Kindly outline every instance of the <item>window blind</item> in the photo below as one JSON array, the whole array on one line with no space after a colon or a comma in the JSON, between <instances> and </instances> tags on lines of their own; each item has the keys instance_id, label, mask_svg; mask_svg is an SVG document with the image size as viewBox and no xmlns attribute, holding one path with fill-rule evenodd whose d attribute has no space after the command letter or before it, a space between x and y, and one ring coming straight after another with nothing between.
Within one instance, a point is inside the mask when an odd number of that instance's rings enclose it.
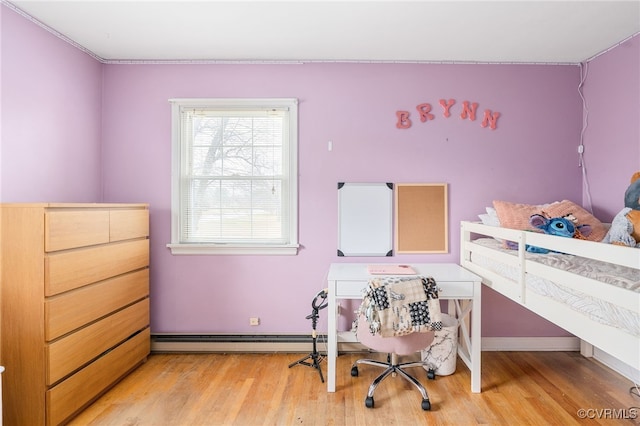
<instances>
[{"instance_id":1,"label":"window blind","mask_svg":"<svg viewBox=\"0 0 640 426\"><path fill-rule=\"evenodd\" d=\"M179 149L173 152L179 156L179 162L174 157L174 171L178 176L174 186L174 209L177 200L177 232L172 231L172 244L297 245L297 218L291 216L297 212L294 204L297 173L295 165L295 145L291 140L297 140L297 135L292 135L292 119L297 120L297 116L291 114L291 107L286 104L256 106L253 102L235 102L225 103L213 102L209 105L192 105L177 101L174 105L174 123L179 129L173 133L179 140Z\"/></svg>"}]
</instances>

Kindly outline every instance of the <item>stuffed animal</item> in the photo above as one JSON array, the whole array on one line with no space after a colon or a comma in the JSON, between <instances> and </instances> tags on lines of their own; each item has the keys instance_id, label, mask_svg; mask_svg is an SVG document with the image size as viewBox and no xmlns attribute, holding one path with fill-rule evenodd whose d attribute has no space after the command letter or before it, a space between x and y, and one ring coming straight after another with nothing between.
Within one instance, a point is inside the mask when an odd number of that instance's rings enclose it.
<instances>
[{"instance_id":1,"label":"stuffed animal","mask_svg":"<svg viewBox=\"0 0 640 426\"><path fill-rule=\"evenodd\" d=\"M612 222L611 227L601 242L624 246L640 248L640 172L636 172L631 178L631 182L625 193L624 202L625 207L615 216Z\"/></svg>"},{"instance_id":2,"label":"stuffed animal","mask_svg":"<svg viewBox=\"0 0 640 426\"><path fill-rule=\"evenodd\" d=\"M570 238L576 238L583 239L590 234L591 228L589 224L578 225L576 224L577 220L573 215L569 215L562 217L558 217L550 218L543 214L535 214L531 216L529 221L532 226L541 230L546 234ZM551 251L545 248L527 245L525 249L529 252L545 254Z\"/></svg>"}]
</instances>

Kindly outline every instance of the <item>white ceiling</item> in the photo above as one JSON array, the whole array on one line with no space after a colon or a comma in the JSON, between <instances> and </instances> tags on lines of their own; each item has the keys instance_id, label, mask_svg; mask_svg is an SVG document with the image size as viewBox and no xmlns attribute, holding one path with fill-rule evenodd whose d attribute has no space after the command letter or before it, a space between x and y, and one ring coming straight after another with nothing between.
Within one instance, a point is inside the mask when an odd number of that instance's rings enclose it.
<instances>
[{"instance_id":1,"label":"white ceiling","mask_svg":"<svg viewBox=\"0 0 640 426\"><path fill-rule=\"evenodd\" d=\"M521 63L578 63L589 59L640 32L640 0L606 1L573 0L531 1L432 0L428 1L289 1L201 0L197 1L127 0L75 0L71 1L51 0L1 0L8 6L30 17L105 61L395 61Z\"/></svg>"}]
</instances>

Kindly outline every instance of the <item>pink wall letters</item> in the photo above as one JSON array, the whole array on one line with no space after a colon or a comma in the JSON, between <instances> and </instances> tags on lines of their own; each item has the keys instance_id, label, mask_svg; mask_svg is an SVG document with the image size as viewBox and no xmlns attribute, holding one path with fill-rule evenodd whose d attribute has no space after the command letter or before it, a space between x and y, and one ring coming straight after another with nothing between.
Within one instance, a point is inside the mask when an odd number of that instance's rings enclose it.
<instances>
[{"instance_id":1,"label":"pink wall letters","mask_svg":"<svg viewBox=\"0 0 640 426\"><path fill-rule=\"evenodd\" d=\"M485 109L482 121L480 126L484 128L488 127L494 131L497 126L497 122L501 112L493 112L489 109ZM465 100L462 104L462 110L460 114L461 119L468 119L471 121L476 121L476 112L479 104L475 102L471 103ZM416 108L421 122L425 122L435 119L435 115L431 113L433 107L428 103L420 103ZM406 129L410 128L412 124L409 111L400 110L395 112L397 118L396 127L399 129ZM443 116L448 119L451 115L451 107L457 102L453 99L440 99L439 103L443 110Z\"/></svg>"}]
</instances>

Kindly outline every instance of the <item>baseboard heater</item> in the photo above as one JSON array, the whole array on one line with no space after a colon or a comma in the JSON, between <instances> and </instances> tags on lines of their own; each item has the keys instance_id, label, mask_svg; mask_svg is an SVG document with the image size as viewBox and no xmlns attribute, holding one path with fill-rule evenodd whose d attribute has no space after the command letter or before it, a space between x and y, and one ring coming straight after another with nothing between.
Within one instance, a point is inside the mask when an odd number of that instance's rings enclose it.
<instances>
[{"instance_id":1,"label":"baseboard heater","mask_svg":"<svg viewBox=\"0 0 640 426\"><path fill-rule=\"evenodd\" d=\"M312 351L312 337L308 334L301 335L296 334L174 334L165 333L151 335L151 351L156 353L169 352L243 352L247 353L260 352L280 352L303 353ZM342 352L358 352L364 350L363 346L356 342L339 342L338 350ZM327 334L318 334L316 346L319 352L326 353L327 349Z\"/></svg>"}]
</instances>

